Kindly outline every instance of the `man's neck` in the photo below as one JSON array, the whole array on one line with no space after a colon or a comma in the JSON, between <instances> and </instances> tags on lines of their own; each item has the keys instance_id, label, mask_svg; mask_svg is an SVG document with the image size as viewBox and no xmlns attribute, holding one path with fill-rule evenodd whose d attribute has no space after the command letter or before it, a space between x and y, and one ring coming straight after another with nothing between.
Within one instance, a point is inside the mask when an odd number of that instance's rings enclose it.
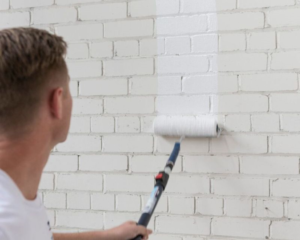
<instances>
[{"instance_id":1,"label":"man's neck","mask_svg":"<svg viewBox=\"0 0 300 240\"><path fill-rule=\"evenodd\" d=\"M47 144L47 140L43 134L37 133L31 133L23 137L16 139L12 139L0 138L0 168L8 174L16 184L22 193L25 198L29 200L34 200L36 196L43 169L46 163L50 153L51 149L51 144Z\"/></svg>"}]
</instances>

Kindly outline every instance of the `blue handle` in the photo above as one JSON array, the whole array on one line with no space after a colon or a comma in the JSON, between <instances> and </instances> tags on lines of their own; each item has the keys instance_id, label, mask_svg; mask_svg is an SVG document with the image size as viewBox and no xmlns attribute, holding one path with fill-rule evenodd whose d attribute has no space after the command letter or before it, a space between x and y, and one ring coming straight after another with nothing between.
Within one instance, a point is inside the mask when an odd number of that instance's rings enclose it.
<instances>
[{"instance_id":1,"label":"blue handle","mask_svg":"<svg viewBox=\"0 0 300 240\"><path fill-rule=\"evenodd\" d=\"M180 151L180 144L178 141L176 144L175 142L174 148L169 158L169 161L173 162L174 165L175 163Z\"/></svg>"}]
</instances>

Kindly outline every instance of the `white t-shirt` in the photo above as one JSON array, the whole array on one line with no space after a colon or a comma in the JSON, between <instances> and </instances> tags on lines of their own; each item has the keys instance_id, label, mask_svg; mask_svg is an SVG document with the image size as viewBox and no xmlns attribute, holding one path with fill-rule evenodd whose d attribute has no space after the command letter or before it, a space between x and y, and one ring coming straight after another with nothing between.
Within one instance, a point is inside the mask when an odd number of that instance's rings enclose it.
<instances>
[{"instance_id":1,"label":"white t-shirt","mask_svg":"<svg viewBox=\"0 0 300 240\"><path fill-rule=\"evenodd\" d=\"M53 240L53 236L51 230L48 218L40 197L36 197L36 199L32 201L26 200L17 186L14 182L4 171L0 169L0 240Z\"/></svg>"}]
</instances>

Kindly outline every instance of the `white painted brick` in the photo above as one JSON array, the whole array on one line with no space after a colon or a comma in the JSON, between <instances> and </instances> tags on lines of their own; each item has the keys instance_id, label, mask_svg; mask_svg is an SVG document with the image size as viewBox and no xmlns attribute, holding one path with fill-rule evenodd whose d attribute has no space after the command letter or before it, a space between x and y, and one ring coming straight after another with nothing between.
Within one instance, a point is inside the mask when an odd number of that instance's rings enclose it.
<instances>
[{"instance_id":1,"label":"white painted brick","mask_svg":"<svg viewBox=\"0 0 300 240\"><path fill-rule=\"evenodd\" d=\"M195 173L220 173L229 174L238 173L239 171L238 158L236 157L224 156L225 157L219 156L184 156L183 165L183 170L184 172Z\"/></svg>"},{"instance_id":2,"label":"white painted brick","mask_svg":"<svg viewBox=\"0 0 300 240\"><path fill-rule=\"evenodd\" d=\"M119 226L125 222L130 221L138 221L138 220L140 217L140 213L131 213L113 212L108 212L110 213L105 213L105 228L108 229ZM147 228L154 229L154 222L153 218L151 219Z\"/></svg>"},{"instance_id":3,"label":"white painted brick","mask_svg":"<svg viewBox=\"0 0 300 240\"><path fill-rule=\"evenodd\" d=\"M236 135L225 135L219 138L215 138L211 140L210 152L215 153L240 153L259 154L266 153L267 151L267 137L263 135L251 135L240 134Z\"/></svg>"},{"instance_id":4,"label":"white painted brick","mask_svg":"<svg viewBox=\"0 0 300 240\"><path fill-rule=\"evenodd\" d=\"M136 97L124 98L121 97L117 98L109 98L105 99L105 108L104 112L113 114L114 113L119 113L136 114L140 114L153 113L154 111L154 98L152 97Z\"/></svg>"},{"instance_id":5,"label":"white painted brick","mask_svg":"<svg viewBox=\"0 0 300 240\"><path fill-rule=\"evenodd\" d=\"M232 51L245 50L246 48L246 37L244 33L232 33L228 34L224 33L219 36L219 51Z\"/></svg>"},{"instance_id":6,"label":"white painted brick","mask_svg":"<svg viewBox=\"0 0 300 240\"><path fill-rule=\"evenodd\" d=\"M187 138L182 142L181 147L181 153L208 153L209 143L208 139L204 138ZM169 154L173 149L174 147L174 143L179 140L178 139L177 137L163 137L157 136L155 142L156 143L155 150L156 152Z\"/></svg>"},{"instance_id":7,"label":"white painted brick","mask_svg":"<svg viewBox=\"0 0 300 240\"><path fill-rule=\"evenodd\" d=\"M88 193L76 192L72 192L67 194L67 208L70 209L90 209L90 196Z\"/></svg>"},{"instance_id":8,"label":"white painted brick","mask_svg":"<svg viewBox=\"0 0 300 240\"><path fill-rule=\"evenodd\" d=\"M79 4L85 3L89 3L102 2L102 0L55 0L55 3L58 5L67 5L76 4L81 3Z\"/></svg>"},{"instance_id":9,"label":"white painted brick","mask_svg":"<svg viewBox=\"0 0 300 240\"><path fill-rule=\"evenodd\" d=\"M72 98L73 97L79 96L78 95L78 82L76 81L70 81L69 85Z\"/></svg>"},{"instance_id":10,"label":"white painted brick","mask_svg":"<svg viewBox=\"0 0 300 240\"><path fill-rule=\"evenodd\" d=\"M218 14L218 29L221 31L240 30L244 30L262 28L264 27L264 14L261 12L244 12L242 13L232 13Z\"/></svg>"},{"instance_id":11,"label":"white painted brick","mask_svg":"<svg viewBox=\"0 0 300 240\"><path fill-rule=\"evenodd\" d=\"M297 239L300 233L299 224L299 222L297 221L281 221L283 222L278 221L274 221L272 224L271 228L272 238L277 239L292 240Z\"/></svg>"},{"instance_id":12,"label":"white painted brick","mask_svg":"<svg viewBox=\"0 0 300 240\"><path fill-rule=\"evenodd\" d=\"M224 204L224 215L228 216L239 217L237 216L244 217L250 217L252 212L252 201L248 199L225 199Z\"/></svg>"},{"instance_id":13,"label":"white painted brick","mask_svg":"<svg viewBox=\"0 0 300 240\"><path fill-rule=\"evenodd\" d=\"M70 130L68 130L72 133L86 133L90 132L90 118L88 117L73 117L71 120Z\"/></svg>"},{"instance_id":14,"label":"white painted brick","mask_svg":"<svg viewBox=\"0 0 300 240\"><path fill-rule=\"evenodd\" d=\"M288 203L288 215L287 213L288 218L296 219L300 219L300 204L299 200L289 200Z\"/></svg>"},{"instance_id":15,"label":"white painted brick","mask_svg":"<svg viewBox=\"0 0 300 240\"><path fill-rule=\"evenodd\" d=\"M76 211L57 211L56 220L56 226L61 227L86 228L84 229L103 229L104 224L103 219L103 214L101 213L90 212Z\"/></svg>"},{"instance_id":16,"label":"white painted brick","mask_svg":"<svg viewBox=\"0 0 300 240\"><path fill-rule=\"evenodd\" d=\"M0 4L0 10L5 10L9 9L10 5L10 4L9 0L2 0ZM50 0L52 1L54 0Z\"/></svg>"},{"instance_id":17,"label":"white painted brick","mask_svg":"<svg viewBox=\"0 0 300 240\"><path fill-rule=\"evenodd\" d=\"M53 5L54 1L55 0L31 0L27 1L19 0L10 0L10 4L11 8L27 8L43 6L48 6ZM4 0L4 3L6 3L6 0Z\"/></svg>"},{"instance_id":18,"label":"white painted brick","mask_svg":"<svg viewBox=\"0 0 300 240\"><path fill-rule=\"evenodd\" d=\"M37 25L31 24L31 27L42 30L44 30L52 34L54 34L54 32L55 32L53 28L52 28L48 25L49 26L45 25Z\"/></svg>"},{"instance_id":19,"label":"white painted brick","mask_svg":"<svg viewBox=\"0 0 300 240\"><path fill-rule=\"evenodd\" d=\"M296 69L300 68L300 62L299 64L300 58L300 52L281 52L279 53L273 53L272 56L271 65L271 69L276 70L283 70Z\"/></svg>"},{"instance_id":20,"label":"white painted brick","mask_svg":"<svg viewBox=\"0 0 300 240\"><path fill-rule=\"evenodd\" d=\"M156 207L155 212L158 213L166 213L168 210L168 197L164 195L162 195ZM150 196L148 195L146 196L142 196L142 209L144 209L148 201Z\"/></svg>"},{"instance_id":21,"label":"white painted brick","mask_svg":"<svg viewBox=\"0 0 300 240\"><path fill-rule=\"evenodd\" d=\"M294 26L298 26L300 24L299 13L300 15L300 10L299 8L296 8L292 9L283 9L275 10L268 12L267 17L268 24L272 27Z\"/></svg>"},{"instance_id":22,"label":"white painted brick","mask_svg":"<svg viewBox=\"0 0 300 240\"><path fill-rule=\"evenodd\" d=\"M300 115L294 114L282 114L281 117L281 129L284 131L295 132L299 132L300 130Z\"/></svg>"},{"instance_id":23,"label":"white painted brick","mask_svg":"<svg viewBox=\"0 0 300 240\"><path fill-rule=\"evenodd\" d=\"M235 115L227 115L225 119L225 129L223 130L230 132L249 132L251 126L250 115L246 114L247 115L240 115L242 114L237 115L233 114Z\"/></svg>"},{"instance_id":24,"label":"white painted brick","mask_svg":"<svg viewBox=\"0 0 300 240\"><path fill-rule=\"evenodd\" d=\"M73 174L59 174L57 178L57 189L68 190L75 190L94 191L102 191L102 184L103 180L102 179L102 175L98 174L77 174L71 173Z\"/></svg>"},{"instance_id":25,"label":"white painted brick","mask_svg":"<svg viewBox=\"0 0 300 240\"><path fill-rule=\"evenodd\" d=\"M169 240L179 240L183 239L179 236L170 235L160 234L152 234L151 236L151 240L162 240L160 239ZM202 238L200 239L196 238L198 239L193 238L193 239L194 240L203 240ZM186 238L186 240L192 240L192 239Z\"/></svg>"},{"instance_id":26,"label":"white painted brick","mask_svg":"<svg viewBox=\"0 0 300 240\"><path fill-rule=\"evenodd\" d=\"M184 239L187 240L206 240L204 238L200 237L195 237L197 238L193 237L188 237ZM218 240L216 239L210 239L213 240Z\"/></svg>"},{"instance_id":27,"label":"white painted brick","mask_svg":"<svg viewBox=\"0 0 300 240\"><path fill-rule=\"evenodd\" d=\"M222 11L227 10L231 10L236 8L236 0L218 0L214 1L206 0L201 1L195 0L183 0L182 3L181 13L194 13Z\"/></svg>"},{"instance_id":28,"label":"white painted brick","mask_svg":"<svg viewBox=\"0 0 300 240\"><path fill-rule=\"evenodd\" d=\"M114 44L114 56L123 57L133 56L137 56L139 53L139 46L138 41L134 40L128 40L126 41L116 41Z\"/></svg>"},{"instance_id":29,"label":"white painted brick","mask_svg":"<svg viewBox=\"0 0 300 240\"><path fill-rule=\"evenodd\" d=\"M101 99L79 99L77 98L73 100L73 114L101 114L103 111L103 100Z\"/></svg>"},{"instance_id":30,"label":"white painted brick","mask_svg":"<svg viewBox=\"0 0 300 240\"><path fill-rule=\"evenodd\" d=\"M226 53L218 55L217 63L218 61L218 69L220 72L241 71L251 71L266 70L267 66L267 55L264 53Z\"/></svg>"},{"instance_id":31,"label":"white painted brick","mask_svg":"<svg viewBox=\"0 0 300 240\"><path fill-rule=\"evenodd\" d=\"M271 73L269 74L256 74L240 75L241 83L241 90L244 91L273 91L271 92L278 91L284 91L297 90L298 86L297 78L297 74L291 73Z\"/></svg>"},{"instance_id":32,"label":"white painted brick","mask_svg":"<svg viewBox=\"0 0 300 240\"><path fill-rule=\"evenodd\" d=\"M151 116L145 116L147 117L142 117L141 120L141 132L146 133L153 133L153 124L155 117Z\"/></svg>"},{"instance_id":33,"label":"white painted brick","mask_svg":"<svg viewBox=\"0 0 300 240\"><path fill-rule=\"evenodd\" d=\"M43 173L41 179L39 186L39 189L42 190L53 190L54 188L54 176L53 174Z\"/></svg>"},{"instance_id":34,"label":"white painted brick","mask_svg":"<svg viewBox=\"0 0 300 240\"><path fill-rule=\"evenodd\" d=\"M255 33L250 33L248 37L248 49L253 50L262 50L275 49L276 47L276 36L275 32L253 32Z\"/></svg>"},{"instance_id":35,"label":"white painted brick","mask_svg":"<svg viewBox=\"0 0 300 240\"><path fill-rule=\"evenodd\" d=\"M113 43L108 41L104 42L96 42L91 44L90 47L90 54L92 58L111 58L113 55Z\"/></svg>"},{"instance_id":36,"label":"white painted brick","mask_svg":"<svg viewBox=\"0 0 300 240\"><path fill-rule=\"evenodd\" d=\"M104 75L107 76L123 76L138 75L142 75L153 74L154 69L153 71L154 64L153 59L150 59L145 58L141 59L132 59L116 60L104 61Z\"/></svg>"},{"instance_id":37,"label":"white painted brick","mask_svg":"<svg viewBox=\"0 0 300 240\"><path fill-rule=\"evenodd\" d=\"M78 43L74 44L68 44L68 49L67 58L70 59L84 59L88 58L89 53L88 45L85 43Z\"/></svg>"},{"instance_id":38,"label":"white painted brick","mask_svg":"<svg viewBox=\"0 0 300 240\"><path fill-rule=\"evenodd\" d=\"M112 172L121 171L126 171L127 169L127 156L111 155L83 155L79 157L79 170L86 171L95 171L104 172L109 171L107 172L114 171Z\"/></svg>"},{"instance_id":39,"label":"white painted brick","mask_svg":"<svg viewBox=\"0 0 300 240\"><path fill-rule=\"evenodd\" d=\"M68 62L68 64L69 74L71 78L81 78L94 77L98 77L102 75L102 62L100 61L77 61L75 62Z\"/></svg>"},{"instance_id":40,"label":"white painted brick","mask_svg":"<svg viewBox=\"0 0 300 240\"><path fill-rule=\"evenodd\" d=\"M66 208L66 194L64 193L50 192L48 192L44 194L44 204L46 208L49 208L62 209Z\"/></svg>"},{"instance_id":41,"label":"white painted brick","mask_svg":"<svg viewBox=\"0 0 300 240\"><path fill-rule=\"evenodd\" d=\"M119 211L126 211L135 212L140 211L141 205L141 200L140 196L136 195L117 195L116 200L116 209Z\"/></svg>"},{"instance_id":42,"label":"white painted brick","mask_svg":"<svg viewBox=\"0 0 300 240\"><path fill-rule=\"evenodd\" d=\"M300 135L284 135L280 136L273 136L271 142L271 147L272 153L280 153L295 154L300 153L300 142L299 144L300 139Z\"/></svg>"},{"instance_id":43,"label":"white painted brick","mask_svg":"<svg viewBox=\"0 0 300 240\"><path fill-rule=\"evenodd\" d=\"M44 170L44 171L49 172L70 172L77 171L78 169L78 157L75 155L50 155L50 157Z\"/></svg>"},{"instance_id":44,"label":"white painted brick","mask_svg":"<svg viewBox=\"0 0 300 240\"><path fill-rule=\"evenodd\" d=\"M61 144L57 145L57 150L60 152L96 152L101 150L101 138L97 136L86 136L72 135L74 136L69 136L66 142Z\"/></svg>"},{"instance_id":45,"label":"white painted brick","mask_svg":"<svg viewBox=\"0 0 300 240\"><path fill-rule=\"evenodd\" d=\"M241 158L241 173L250 174L259 174L263 175L274 174L298 174L299 172L299 159L296 157L288 157L270 156L266 156L262 157L256 156L254 157L250 156L246 157L246 156Z\"/></svg>"},{"instance_id":46,"label":"white painted brick","mask_svg":"<svg viewBox=\"0 0 300 240\"><path fill-rule=\"evenodd\" d=\"M196 201L196 213L200 213L202 215L212 215L216 216L224 214L223 213L223 201L222 199L214 198L197 198Z\"/></svg>"},{"instance_id":47,"label":"white painted brick","mask_svg":"<svg viewBox=\"0 0 300 240\"><path fill-rule=\"evenodd\" d=\"M84 20L82 21L89 20L102 20L113 19L113 20L117 19L126 18L127 14L127 5L124 1L123 3L116 3L100 4L94 5L96 4L81 6L79 9L79 20Z\"/></svg>"},{"instance_id":48,"label":"white painted brick","mask_svg":"<svg viewBox=\"0 0 300 240\"><path fill-rule=\"evenodd\" d=\"M254 208L255 216L265 218L263 217L272 218L282 218L284 215L284 208L283 203L282 201L266 200L256 200L256 202Z\"/></svg>"},{"instance_id":49,"label":"white painted brick","mask_svg":"<svg viewBox=\"0 0 300 240\"><path fill-rule=\"evenodd\" d=\"M207 17L205 16L181 16L179 17L172 17L158 18L156 21L156 34L159 35L176 35L183 34L196 33L205 32L207 29Z\"/></svg>"},{"instance_id":50,"label":"white painted brick","mask_svg":"<svg viewBox=\"0 0 300 240\"><path fill-rule=\"evenodd\" d=\"M213 179L212 181L213 189L213 193L216 194L220 195L239 196L269 196L269 180L267 179L244 178L243 178L224 178L220 179Z\"/></svg>"},{"instance_id":51,"label":"white painted brick","mask_svg":"<svg viewBox=\"0 0 300 240\"><path fill-rule=\"evenodd\" d=\"M235 237L256 238L265 238L269 236L269 227L270 221L266 220L254 219L232 218L214 218L212 221L212 234L215 235Z\"/></svg>"},{"instance_id":52,"label":"white painted brick","mask_svg":"<svg viewBox=\"0 0 300 240\"><path fill-rule=\"evenodd\" d=\"M181 77L179 76L158 76L156 77L136 77L130 78L130 93L136 95L141 95L172 94L177 94L181 93Z\"/></svg>"},{"instance_id":53,"label":"white painted brick","mask_svg":"<svg viewBox=\"0 0 300 240\"><path fill-rule=\"evenodd\" d=\"M137 117L118 117L116 123L116 132L121 133L139 133L140 131L140 119Z\"/></svg>"},{"instance_id":54,"label":"white painted brick","mask_svg":"<svg viewBox=\"0 0 300 240\"><path fill-rule=\"evenodd\" d=\"M191 197L170 196L169 196L169 212L172 214L179 214L186 215L184 214L192 215L194 214L195 204L195 199Z\"/></svg>"},{"instance_id":55,"label":"white painted brick","mask_svg":"<svg viewBox=\"0 0 300 240\"><path fill-rule=\"evenodd\" d=\"M202 76L197 76L185 77L183 80L183 92L192 94L211 93L216 93L216 92L220 93L225 92L223 93L230 92L237 92L238 90L238 85L237 76L233 76L211 75L200 75Z\"/></svg>"},{"instance_id":56,"label":"white painted brick","mask_svg":"<svg viewBox=\"0 0 300 240\"><path fill-rule=\"evenodd\" d=\"M214 34L209 34L211 35L203 35L195 36L191 38L192 44L192 52L218 52L218 35Z\"/></svg>"},{"instance_id":57,"label":"white painted brick","mask_svg":"<svg viewBox=\"0 0 300 240\"><path fill-rule=\"evenodd\" d=\"M53 8L37 8L33 9L32 13L33 23L36 24L45 24L58 23L62 23L75 22L77 19L77 11L75 8L69 7L57 7Z\"/></svg>"},{"instance_id":58,"label":"white painted brick","mask_svg":"<svg viewBox=\"0 0 300 240\"><path fill-rule=\"evenodd\" d=\"M91 195L91 208L94 210L113 211L115 208L115 199L114 195L110 194L103 194L95 193Z\"/></svg>"},{"instance_id":59,"label":"white painted brick","mask_svg":"<svg viewBox=\"0 0 300 240\"><path fill-rule=\"evenodd\" d=\"M137 37L141 37L152 36L153 34L153 20L149 19L144 19L146 20L137 20L109 22L104 24L105 28L104 35L107 38L122 38Z\"/></svg>"},{"instance_id":60,"label":"white painted brick","mask_svg":"<svg viewBox=\"0 0 300 240\"><path fill-rule=\"evenodd\" d=\"M300 183L299 179L277 179L272 182L272 196L287 197L300 197L300 190L299 192Z\"/></svg>"},{"instance_id":61,"label":"white painted brick","mask_svg":"<svg viewBox=\"0 0 300 240\"><path fill-rule=\"evenodd\" d=\"M208 194L209 192L209 180L208 178L194 175L192 176L187 176L173 175L169 180L169 181L168 185L166 189L166 193L187 194L200 194L200 193L204 194Z\"/></svg>"},{"instance_id":62,"label":"white painted brick","mask_svg":"<svg viewBox=\"0 0 300 240\"><path fill-rule=\"evenodd\" d=\"M173 55L174 54L182 54L191 52L191 42L190 37L184 36L182 37L178 37L166 38L165 41L166 49L166 53L169 54Z\"/></svg>"},{"instance_id":63,"label":"white painted brick","mask_svg":"<svg viewBox=\"0 0 300 240\"><path fill-rule=\"evenodd\" d=\"M9 28L16 27L27 26L28 27L30 23L30 13L28 12L4 12L0 14L0 28Z\"/></svg>"},{"instance_id":64,"label":"white painted brick","mask_svg":"<svg viewBox=\"0 0 300 240\"><path fill-rule=\"evenodd\" d=\"M134 155L130 160L130 168L131 172L153 173L157 173L162 170L168 159L168 156L140 155ZM180 172L181 170L181 162L180 158L178 158L172 172Z\"/></svg>"},{"instance_id":65,"label":"white painted brick","mask_svg":"<svg viewBox=\"0 0 300 240\"><path fill-rule=\"evenodd\" d=\"M140 55L143 56L154 56L163 54L165 51L165 40L162 38L159 38L155 39L144 39L140 41Z\"/></svg>"},{"instance_id":66,"label":"white painted brick","mask_svg":"<svg viewBox=\"0 0 300 240\"><path fill-rule=\"evenodd\" d=\"M135 175L106 175L105 178L105 191L108 192L137 192L146 193L150 192L153 187L154 181L153 177L151 175L147 176Z\"/></svg>"},{"instance_id":67,"label":"white painted brick","mask_svg":"<svg viewBox=\"0 0 300 240\"><path fill-rule=\"evenodd\" d=\"M167 114L195 114L208 113L209 111L209 100L208 96L172 96L168 97L162 96L164 97L157 97L156 100L156 110L158 113Z\"/></svg>"},{"instance_id":68,"label":"white painted brick","mask_svg":"<svg viewBox=\"0 0 300 240\"><path fill-rule=\"evenodd\" d=\"M96 116L98 117L92 117L91 122L91 130L92 132L103 133L110 133L114 132L114 118L112 117L101 117Z\"/></svg>"},{"instance_id":69,"label":"white painted brick","mask_svg":"<svg viewBox=\"0 0 300 240\"><path fill-rule=\"evenodd\" d=\"M153 151L153 137L151 136L140 136L134 135L130 136L117 135L113 136L103 136L103 152L122 152L131 153L129 152L136 153L148 153Z\"/></svg>"},{"instance_id":70,"label":"white painted brick","mask_svg":"<svg viewBox=\"0 0 300 240\"><path fill-rule=\"evenodd\" d=\"M213 102L212 109L213 107L213 112L217 112L222 113L220 112L231 113L239 113L260 112L267 112L268 110L268 97L263 95L245 94L237 95L222 95L213 97Z\"/></svg>"},{"instance_id":71,"label":"white painted brick","mask_svg":"<svg viewBox=\"0 0 300 240\"><path fill-rule=\"evenodd\" d=\"M129 16L134 17L143 17L147 16L164 15L174 14L179 13L179 9L180 5L179 0L162 0L158 1L150 0L147 0L143 1L135 1L129 2L128 9L129 7Z\"/></svg>"},{"instance_id":72,"label":"white painted brick","mask_svg":"<svg viewBox=\"0 0 300 240\"><path fill-rule=\"evenodd\" d=\"M252 115L251 119L252 121L252 131L255 132L279 132L279 115L273 114L261 114L259 115Z\"/></svg>"},{"instance_id":73,"label":"white painted brick","mask_svg":"<svg viewBox=\"0 0 300 240\"><path fill-rule=\"evenodd\" d=\"M299 49L300 47L300 31L286 31L284 32L279 32L278 34L279 44L279 48L284 49Z\"/></svg>"},{"instance_id":74,"label":"white painted brick","mask_svg":"<svg viewBox=\"0 0 300 240\"><path fill-rule=\"evenodd\" d=\"M84 23L84 24L71 25L61 26L56 26L55 28L58 35L62 36L65 40L70 41L88 40L91 39L102 39L103 37L103 24L101 23L94 23L88 24Z\"/></svg>"},{"instance_id":75,"label":"white painted brick","mask_svg":"<svg viewBox=\"0 0 300 240\"><path fill-rule=\"evenodd\" d=\"M79 87L79 95L84 96L91 96L122 95L126 95L127 93L127 79L123 78L115 78L117 79L113 79L95 80L81 81Z\"/></svg>"},{"instance_id":76,"label":"white painted brick","mask_svg":"<svg viewBox=\"0 0 300 240\"><path fill-rule=\"evenodd\" d=\"M276 94L272 94L271 97L271 107L270 105L271 111L278 112L299 112L300 110L300 105L298 104L300 100L300 94L292 93L288 94L284 93L280 93Z\"/></svg>"},{"instance_id":77,"label":"white painted brick","mask_svg":"<svg viewBox=\"0 0 300 240\"><path fill-rule=\"evenodd\" d=\"M210 218L196 217L185 217L185 218L178 216L158 216L156 219L156 228L157 232L162 233L168 233L172 232L174 234L184 234L205 235L209 235L210 231Z\"/></svg>"},{"instance_id":78,"label":"white painted brick","mask_svg":"<svg viewBox=\"0 0 300 240\"><path fill-rule=\"evenodd\" d=\"M296 3L292 0L238 0L238 8L268 8L278 6L286 6L293 5Z\"/></svg>"}]
</instances>

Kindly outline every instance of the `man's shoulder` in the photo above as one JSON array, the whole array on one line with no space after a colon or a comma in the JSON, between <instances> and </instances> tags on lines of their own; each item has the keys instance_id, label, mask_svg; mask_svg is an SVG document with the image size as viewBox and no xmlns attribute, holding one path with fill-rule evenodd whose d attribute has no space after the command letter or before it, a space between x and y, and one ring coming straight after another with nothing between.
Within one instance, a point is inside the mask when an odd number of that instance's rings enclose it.
<instances>
[{"instance_id":1,"label":"man's shoulder","mask_svg":"<svg viewBox=\"0 0 300 240\"><path fill-rule=\"evenodd\" d=\"M5 206L1 200L0 201L0 239L8 240L13 239L14 235L17 234L20 236L19 234L22 234L26 227L24 224L26 221L25 215L23 214L22 210L18 208L6 203Z\"/></svg>"}]
</instances>

